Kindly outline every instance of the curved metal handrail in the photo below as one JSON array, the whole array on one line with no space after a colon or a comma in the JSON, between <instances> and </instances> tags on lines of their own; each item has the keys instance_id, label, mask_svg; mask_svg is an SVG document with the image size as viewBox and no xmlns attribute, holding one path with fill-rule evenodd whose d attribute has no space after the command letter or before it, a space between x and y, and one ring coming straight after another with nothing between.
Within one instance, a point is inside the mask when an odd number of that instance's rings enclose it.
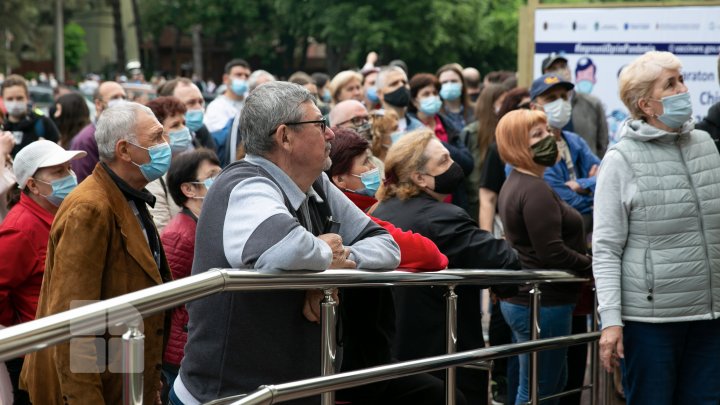
<instances>
[{"instance_id":1,"label":"curved metal handrail","mask_svg":"<svg viewBox=\"0 0 720 405\"><path fill-rule=\"evenodd\" d=\"M232 397L213 401L207 404L218 405L224 404L243 405L268 405L273 403L298 399L321 394L325 392L350 388L385 380L403 377L414 374L436 371L479 361L491 360L536 351L557 349L571 345L587 343L597 340L601 332L590 332L580 334L502 345L450 354L379 366L364 369L280 384L264 386L242 398Z\"/></svg>"},{"instance_id":2,"label":"curved metal handrail","mask_svg":"<svg viewBox=\"0 0 720 405\"><path fill-rule=\"evenodd\" d=\"M104 328L108 320L113 325L124 324L183 304L216 293L226 291L249 291L281 289L318 289L336 287L357 287L435 285L487 285L541 283L577 282L586 280L566 271L492 270L472 270L452 269L435 272L415 273L396 271L328 270L319 272L267 270L263 271L220 269L212 269L207 272L87 305L43 318L0 330L0 361L8 360L70 340L74 336Z\"/></svg>"}]
</instances>

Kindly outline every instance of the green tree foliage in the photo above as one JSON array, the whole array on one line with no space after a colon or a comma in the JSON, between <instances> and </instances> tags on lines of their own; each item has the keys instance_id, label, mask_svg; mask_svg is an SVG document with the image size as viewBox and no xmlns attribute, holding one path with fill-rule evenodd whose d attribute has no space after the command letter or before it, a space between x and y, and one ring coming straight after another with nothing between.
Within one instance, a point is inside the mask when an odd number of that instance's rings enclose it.
<instances>
[{"instance_id":1,"label":"green tree foliage","mask_svg":"<svg viewBox=\"0 0 720 405\"><path fill-rule=\"evenodd\" d=\"M345 68L361 66L368 51L377 51L385 64L393 59L404 59L414 71L433 71L442 64L453 62L476 66L485 71L492 69L513 69L516 63L517 13L522 0L417 0L410 2L379 0L251 0L241 1L219 0L155 0L141 3L143 28L157 38L166 26L172 26L187 35L192 24L201 24L205 38L213 38L221 45L227 46L234 54L259 62L264 67L285 75L305 66L304 53L309 43L314 42L326 44L327 70L332 73Z\"/></svg>"},{"instance_id":2,"label":"green tree foliage","mask_svg":"<svg viewBox=\"0 0 720 405\"><path fill-rule=\"evenodd\" d=\"M36 24L39 13L38 8L33 2L29 2L25 0L2 0L0 3L0 68L3 72L6 66L13 68L19 66L19 57L23 44L31 42L34 38ZM10 50L6 46L9 41Z\"/></svg>"},{"instance_id":3,"label":"green tree foliage","mask_svg":"<svg viewBox=\"0 0 720 405\"><path fill-rule=\"evenodd\" d=\"M65 63L68 70L75 72L79 70L82 58L88 51L85 39L85 30L75 22L67 24L64 28L64 51Z\"/></svg>"}]
</instances>

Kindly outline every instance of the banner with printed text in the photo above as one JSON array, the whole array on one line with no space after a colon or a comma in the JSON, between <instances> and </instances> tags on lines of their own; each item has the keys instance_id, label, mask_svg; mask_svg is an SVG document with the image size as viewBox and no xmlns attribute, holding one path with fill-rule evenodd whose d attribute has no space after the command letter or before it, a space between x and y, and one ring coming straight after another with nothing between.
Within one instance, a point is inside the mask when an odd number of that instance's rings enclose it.
<instances>
[{"instance_id":1,"label":"banner with printed text","mask_svg":"<svg viewBox=\"0 0 720 405\"><path fill-rule=\"evenodd\" d=\"M591 94L601 99L605 106L612 143L618 126L627 118L627 110L619 99L617 78L622 68L640 55L648 51L670 51L679 57L683 65L682 71L693 102L693 111L696 119L702 119L711 105L720 102L720 84L718 80L718 56L720 52L720 6L676 7L586 8L560 9L537 9L535 16L535 51L533 76L538 77L541 73L541 62L552 52L564 52L577 89Z\"/></svg>"}]
</instances>

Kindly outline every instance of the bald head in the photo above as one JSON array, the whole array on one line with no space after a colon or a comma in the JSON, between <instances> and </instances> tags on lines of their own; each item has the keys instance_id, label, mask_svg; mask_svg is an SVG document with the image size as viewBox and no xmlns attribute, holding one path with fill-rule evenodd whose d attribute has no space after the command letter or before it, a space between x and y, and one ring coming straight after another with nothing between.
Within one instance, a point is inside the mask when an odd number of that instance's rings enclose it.
<instances>
[{"instance_id":1,"label":"bald head","mask_svg":"<svg viewBox=\"0 0 720 405\"><path fill-rule=\"evenodd\" d=\"M368 112L364 104L359 101L353 99L349 99L341 102L335 105L330 112L329 116L331 125L334 126L344 125L349 121L356 117L368 117Z\"/></svg>"},{"instance_id":2,"label":"bald head","mask_svg":"<svg viewBox=\"0 0 720 405\"><path fill-rule=\"evenodd\" d=\"M462 73L463 77L465 80L467 87L474 88L479 87L480 83L480 73L477 68L472 67L468 67L464 69L463 68Z\"/></svg>"},{"instance_id":3,"label":"bald head","mask_svg":"<svg viewBox=\"0 0 720 405\"><path fill-rule=\"evenodd\" d=\"M109 103L113 100L119 99L126 100L127 96L125 91L119 83L112 81L107 81L100 84L95 93L94 98L97 115L99 116L103 110L107 108Z\"/></svg>"}]
</instances>

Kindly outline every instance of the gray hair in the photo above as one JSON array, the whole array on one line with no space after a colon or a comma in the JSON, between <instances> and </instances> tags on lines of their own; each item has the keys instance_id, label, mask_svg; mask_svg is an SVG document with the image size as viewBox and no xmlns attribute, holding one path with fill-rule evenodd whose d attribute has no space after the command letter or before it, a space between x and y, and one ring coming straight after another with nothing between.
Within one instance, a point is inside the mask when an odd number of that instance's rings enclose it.
<instances>
[{"instance_id":1,"label":"gray hair","mask_svg":"<svg viewBox=\"0 0 720 405\"><path fill-rule=\"evenodd\" d=\"M261 78L269 78L269 81L276 81L275 77L270 73L264 70L256 70L248 77L248 92L252 92L259 85L258 82Z\"/></svg>"},{"instance_id":2,"label":"gray hair","mask_svg":"<svg viewBox=\"0 0 720 405\"><path fill-rule=\"evenodd\" d=\"M375 87L379 90L384 87L386 78L389 73L394 72L398 72L403 73L407 81L407 74L403 69L398 66L388 66L381 69L377 76L376 81Z\"/></svg>"},{"instance_id":3,"label":"gray hair","mask_svg":"<svg viewBox=\"0 0 720 405\"><path fill-rule=\"evenodd\" d=\"M115 145L121 140L135 141L137 139L135 133L137 116L141 111L154 117L152 110L141 104L133 102L123 102L118 105L104 110L98 119L94 136L98 147L99 157L101 161L110 162L114 160L115 156Z\"/></svg>"},{"instance_id":4,"label":"gray hair","mask_svg":"<svg viewBox=\"0 0 720 405\"><path fill-rule=\"evenodd\" d=\"M303 104L308 102L315 103L315 99L307 89L297 84L280 81L274 81L263 84L249 94L241 111L239 126L245 145L247 153L265 156L275 148L275 140L271 135L281 124L301 121L303 116Z\"/></svg>"}]
</instances>

